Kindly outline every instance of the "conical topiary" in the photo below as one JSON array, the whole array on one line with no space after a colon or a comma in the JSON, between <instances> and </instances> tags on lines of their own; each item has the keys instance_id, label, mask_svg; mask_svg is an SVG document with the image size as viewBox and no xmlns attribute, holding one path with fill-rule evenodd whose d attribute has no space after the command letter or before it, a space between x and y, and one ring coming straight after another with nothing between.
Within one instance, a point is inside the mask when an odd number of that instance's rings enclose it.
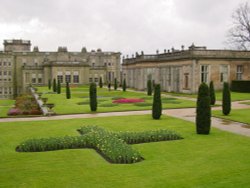
<instances>
[{"instance_id":1,"label":"conical topiary","mask_svg":"<svg viewBox=\"0 0 250 188\"><path fill-rule=\"evenodd\" d=\"M66 82L66 98L68 99L72 98L71 97L70 87L68 82Z\"/></svg>"},{"instance_id":2,"label":"conical topiary","mask_svg":"<svg viewBox=\"0 0 250 188\"><path fill-rule=\"evenodd\" d=\"M214 105L216 101L216 99L214 87L213 81L211 81L209 87L210 99L211 105Z\"/></svg>"},{"instance_id":3,"label":"conical topiary","mask_svg":"<svg viewBox=\"0 0 250 188\"><path fill-rule=\"evenodd\" d=\"M210 133L211 119L211 109L210 102L209 89L207 85L208 84L202 83L199 87L197 102L196 113L196 130L197 134L208 134Z\"/></svg>"},{"instance_id":4,"label":"conical topiary","mask_svg":"<svg viewBox=\"0 0 250 188\"><path fill-rule=\"evenodd\" d=\"M155 84L154 91L153 103L152 110L152 115L153 119L160 119L162 112L161 94L160 84Z\"/></svg>"},{"instance_id":5,"label":"conical topiary","mask_svg":"<svg viewBox=\"0 0 250 188\"><path fill-rule=\"evenodd\" d=\"M147 95L150 96L152 95L152 84L151 80L148 80L147 83Z\"/></svg>"},{"instance_id":6,"label":"conical topiary","mask_svg":"<svg viewBox=\"0 0 250 188\"><path fill-rule=\"evenodd\" d=\"M227 82L224 82L223 87L223 93L222 106L222 110L224 115L228 115L230 113L231 109L231 97L229 85Z\"/></svg>"},{"instance_id":7,"label":"conical topiary","mask_svg":"<svg viewBox=\"0 0 250 188\"><path fill-rule=\"evenodd\" d=\"M97 109L97 92L96 85L95 83L91 83L90 86L89 90L90 104L90 110L92 111L96 111Z\"/></svg>"}]
</instances>

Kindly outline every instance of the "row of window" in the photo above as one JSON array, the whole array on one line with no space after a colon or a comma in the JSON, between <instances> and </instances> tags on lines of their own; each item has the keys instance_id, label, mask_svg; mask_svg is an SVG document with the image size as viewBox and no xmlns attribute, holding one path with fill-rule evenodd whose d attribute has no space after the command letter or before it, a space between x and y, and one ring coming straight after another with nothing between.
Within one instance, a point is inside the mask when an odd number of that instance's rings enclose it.
<instances>
[{"instance_id":1,"label":"row of window","mask_svg":"<svg viewBox=\"0 0 250 188\"><path fill-rule=\"evenodd\" d=\"M11 62L0 62L0 66L11 66L12 65Z\"/></svg>"},{"instance_id":2,"label":"row of window","mask_svg":"<svg viewBox=\"0 0 250 188\"><path fill-rule=\"evenodd\" d=\"M10 87L3 87L1 88L0 89L0 95L5 95L10 94L11 96L12 92L12 88Z\"/></svg>"},{"instance_id":3,"label":"row of window","mask_svg":"<svg viewBox=\"0 0 250 188\"><path fill-rule=\"evenodd\" d=\"M13 80L11 78L7 78L9 79L5 78L3 80L0 76L0 83L2 81L7 82L11 82Z\"/></svg>"},{"instance_id":4,"label":"row of window","mask_svg":"<svg viewBox=\"0 0 250 188\"><path fill-rule=\"evenodd\" d=\"M32 83L34 84L39 83L37 84L42 84L42 78L32 78Z\"/></svg>"},{"instance_id":5,"label":"row of window","mask_svg":"<svg viewBox=\"0 0 250 188\"><path fill-rule=\"evenodd\" d=\"M92 83L94 81L96 84L99 80L99 78L89 78L89 83Z\"/></svg>"},{"instance_id":6,"label":"row of window","mask_svg":"<svg viewBox=\"0 0 250 188\"><path fill-rule=\"evenodd\" d=\"M69 75L65 75L65 82L66 84L66 82L71 83L72 81L72 77L73 79L73 83L79 83L79 75L72 75L74 76ZM64 78L63 80L64 75L63 77L63 75L57 75L57 80L61 82L59 83L63 83Z\"/></svg>"},{"instance_id":7,"label":"row of window","mask_svg":"<svg viewBox=\"0 0 250 188\"><path fill-rule=\"evenodd\" d=\"M12 72L10 71L0 71L0 76L3 76L1 75L5 76L9 75L10 77L12 74Z\"/></svg>"},{"instance_id":8,"label":"row of window","mask_svg":"<svg viewBox=\"0 0 250 188\"><path fill-rule=\"evenodd\" d=\"M228 65L220 65L220 82L227 82L228 80L229 71L228 69ZM207 65L201 65L201 82L203 82L207 83L208 81L209 70L209 66ZM243 70L243 65L237 65L236 72L236 79L238 80L242 80Z\"/></svg>"}]
</instances>

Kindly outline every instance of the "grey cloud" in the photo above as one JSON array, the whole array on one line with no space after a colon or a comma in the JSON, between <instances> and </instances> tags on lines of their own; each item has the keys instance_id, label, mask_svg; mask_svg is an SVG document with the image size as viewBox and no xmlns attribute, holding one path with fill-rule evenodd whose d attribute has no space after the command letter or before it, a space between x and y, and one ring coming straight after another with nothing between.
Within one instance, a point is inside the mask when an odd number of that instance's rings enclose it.
<instances>
[{"instance_id":1,"label":"grey cloud","mask_svg":"<svg viewBox=\"0 0 250 188\"><path fill-rule=\"evenodd\" d=\"M156 48L163 52L163 49L174 47L179 48L183 44L187 46L194 42L200 45L205 45L212 48L223 48L223 41L230 22L232 12L237 6L240 1L230 0L156 0L128 0L124 1L120 0L107 0L103 1L99 0L37 0L2 0L0 10L0 28L3 32L0 33L0 40L8 38L19 38L30 39L34 45L38 45L43 50L56 50L58 45L67 45L70 50L79 51L83 45L90 49L99 47L105 50L120 51L125 54L129 54L143 50L148 53L155 53Z\"/></svg>"}]
</instances>

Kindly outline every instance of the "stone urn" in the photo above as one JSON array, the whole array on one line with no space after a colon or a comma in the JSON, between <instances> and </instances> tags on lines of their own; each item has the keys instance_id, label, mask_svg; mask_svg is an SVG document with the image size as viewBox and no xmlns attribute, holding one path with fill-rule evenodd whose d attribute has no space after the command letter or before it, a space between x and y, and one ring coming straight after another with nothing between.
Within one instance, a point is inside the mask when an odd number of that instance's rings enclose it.
<instances>
[{"instance_id":1,"label":"stone urn","mask_svg":"<svg viewBox=\"0 0 250 188\"><path fill-rule=\"evenodd\" d=\"M48 108L50 112L55 105L54 103L47 103L46 105Z\"/></svg>"},{"instance_id":2,"label":"stone urn","mask_svg":"<svg viewBox=\"0 0 250 188\"><path fill-rule=\"evenodd\" d=\"M48 98L41 98L43 102L43 104L45 107L48 100Z\"/></svg>"},{"instance_id":3,"label":"stone urn","mask_svg":"<svg viewBox=\"0 0 250 188\"><path fill-rule=\"evenodd\" d=\"M38 95L38 99L40 99L43 93L39 93L41 92L37 93Z\"/></svg>"}]
</instances>

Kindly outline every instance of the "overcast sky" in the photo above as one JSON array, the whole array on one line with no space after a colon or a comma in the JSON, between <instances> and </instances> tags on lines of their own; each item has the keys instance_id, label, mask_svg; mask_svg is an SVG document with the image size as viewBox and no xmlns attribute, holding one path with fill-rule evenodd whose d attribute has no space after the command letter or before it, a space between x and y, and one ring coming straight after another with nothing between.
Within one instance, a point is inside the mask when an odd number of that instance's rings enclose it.
<instances>
[{"instance_id":1,"label":"overcast sky","mask_svg":"<svg viewBox=\"0 0 250 188\"><path fill-rule=\"evenodd\" d=\"M143 49L145 53L155 53L157 48L161 52L165 49L169 49L173 47L177 49L183 44L186 48L192 44L204 46L215 49L221 48L225 48L226 32L230 27L232 23L231 15L240 3L245 2L250 0L1 0L0 13L0 40L9 39L25 39L30 40L33 46L39 46L40 51L56 51L58 46L67 46L69 51L80 51L83 46L86 46L88 50L101 48L105 51L121 51L124 55L142 51Z\"/></svg>"}]
</instances>

